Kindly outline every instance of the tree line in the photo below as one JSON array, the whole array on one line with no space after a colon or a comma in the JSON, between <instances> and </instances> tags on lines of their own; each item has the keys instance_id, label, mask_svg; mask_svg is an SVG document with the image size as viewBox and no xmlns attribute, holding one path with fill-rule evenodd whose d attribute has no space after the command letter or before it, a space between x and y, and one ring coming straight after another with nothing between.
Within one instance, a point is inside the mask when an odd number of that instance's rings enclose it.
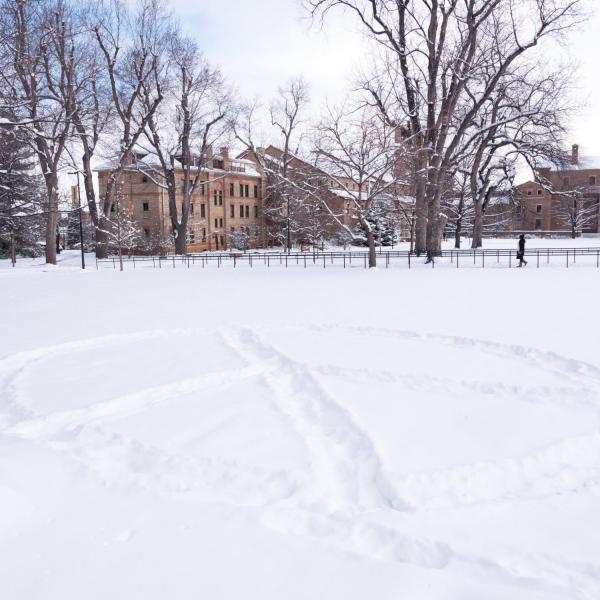
<instances>
[{"instance_id":1,"label":"tree line","mask_svg":"<svg viewBox=\"0 0 600 600\"><path fill-rule=\"evenodd\" d=\"M451 200L455 213L472 219L473 247L481 246L484 215L494 195L511 188L519 160L535 168L544 162L566 160L561 150L571 105L569 68L541 61L543 48L561 38L583 18L583 0L305 0L307 12L325 25L338 9L354 16L372 43L372 54L356 80L353 92L341 106L325 107L320 118L308 121L309 86L302 78L291 78L269 105L268 116L279 155L264 153L255 139L261 124L259 103L241 100L219 69L206 61L196 40L186 35L163 2L143 0L134 5L116 0L0 0L0 228L11 235L44 227L46 262L56 263L56 231L60 215L59 179L66 170L80 172L84 199L93 227L97 256L107 256L124 172L134 167L141 150L153 159L143 164L144 173L167 194L173 245L178 253L186 252L190 209L214 144L222 140L234 141L259 164L268 182L263 214L273 241L288 248L298 239L320 240L333 231L344 241L361 241L369 246L371 259L390 218L401 218L408 222L416 253L438 254ZM101 196L94 185L94 167L102 161L111 171Z\"/></svg>"}]
</instances>

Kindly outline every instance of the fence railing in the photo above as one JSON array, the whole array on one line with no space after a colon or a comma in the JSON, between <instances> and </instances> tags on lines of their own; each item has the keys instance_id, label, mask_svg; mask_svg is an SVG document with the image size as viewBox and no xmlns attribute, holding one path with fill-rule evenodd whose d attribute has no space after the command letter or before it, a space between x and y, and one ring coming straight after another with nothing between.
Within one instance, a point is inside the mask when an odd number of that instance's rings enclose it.
<instances>
[{"instance_id":1,"label":"fence railing","mask_svg":"<svg viewBox=\"0 0 600 600\"><path fill-rule=\"evenodd\" d=\"M368 252L360 251L304 252L261 252L193 253L181 255L153 256L131 256L122 258L123 264L127 268L148 267L158 268L195 267L205 268L211 266L221 267L227 265L235 268L239 266L256 267L302 267L317 266L323 268L334 266L345 268L356 267L368 268ZM434 269L436 264L458 268L470 266L484 268L493 266L497 267L510 268L517 265L516 250L512 249L446 249L429 261L423 255L419 256L406 250L377 250L377 267L403 266L410 268L429 266ZM585 265L600 268L600 246L586 248L535 248L527 251L525 258L533 267L553 264L568 268L576 264L578 259L585 259ZM97 268L109 266L116 270L120 265L120 257L112 256L107 258L95 260Z\"/></svg>"}]
</instances>

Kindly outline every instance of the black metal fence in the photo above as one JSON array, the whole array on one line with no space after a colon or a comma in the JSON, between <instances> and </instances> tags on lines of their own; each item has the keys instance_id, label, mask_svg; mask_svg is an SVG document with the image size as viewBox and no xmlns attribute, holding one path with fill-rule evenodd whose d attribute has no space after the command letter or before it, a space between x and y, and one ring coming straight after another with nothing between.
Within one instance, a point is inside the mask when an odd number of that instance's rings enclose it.
<instances>
[{"instance_id":1,"label":"black metal fence","mask_svg":"<svg viewBox=\"0 0 600 600\"><path fill-rule=\"evenodd\" d=\"M157 269L182 267L186 268L199 267L262 267L317 267L368 268L368 253L361 251L334 251L332 252L298 252L284 253L280 252L216 253L194 253L182 255L122 257L124 268L151 267ZM447 267L510 268L519 265L515 249L489 249L443 250L440 255L427 262L425 255L418 256L406 250L377 250L377 267L396 267L417 268L442 266ZM577 264L578 259L586 265L600 268L600 246L586 248L538 248L527 250L525 258L531 267L539 268L545 265L562 266L568 268ZM121 263L118 256L96 260L96 267L118 269Z\"/></svg>"}]
</instances>

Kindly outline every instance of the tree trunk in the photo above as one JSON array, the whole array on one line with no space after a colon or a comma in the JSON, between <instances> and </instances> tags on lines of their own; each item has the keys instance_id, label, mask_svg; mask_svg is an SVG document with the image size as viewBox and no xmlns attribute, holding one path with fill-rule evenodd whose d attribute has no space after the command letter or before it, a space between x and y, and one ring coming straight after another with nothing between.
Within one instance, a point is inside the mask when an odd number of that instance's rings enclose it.
<instances>
[{"instance_id":1,"label":"tree trunk","mask_svg":"<svg viewBox=\"0 0 600 600\"><path fill-rule=\"evenodd\" d=\"M98 224L95 231L95 249L97 258L102 259L107 258L108 254L108 236L107 229L109 226L108 220L102 213L99 217Z\"/></svg>"},{"instance_id":2,"label":"tree trunk","mask_svg":"<svg viewBox=\"0 0 600 600\"><path fill-rule=\"evenodd\" d=\"M372 231L368 231L367 234L369 261L369 268L376 268L376 255L375 238Z\"/></svg>"},{"instance_id":3,"label":"tree trunk","mask_svg":"<svg viewBox=\"0 0 600 600\"><path fill-rule=\"evenodd\" d=\"M57 260L57 255L56 240L58 225L58 203L57 180L53 175L49 175L46 182L48 201L46 228L46 247L45 251L46 263L52 264L56 264Z\"/></svg>"},{"instance_id":4,"label":"tree trunk","mask_svg":"<svg viewBox=\"0 0 600 600\"><path fill-rule=\"evenodd\" d=\"M91 157L85 152L82 158L83 170L83 181L86 200L91 219L94 226L97 226L98 222L98 212L93 181L93 173L91 165Z\"/></svg>"},{"instance_id":5,"label":"tree trunk","mask_svg":"<svg viewBox=\"0 0 600 600\"><path fill-rule=\"evenodd\" d=\"M437 196L430 200L426 228L426 247L428 259L434 256L439 256L441 253L441 247L443 231L447 218L441 219L442 215L440 213L440 200Z\"/></svg>"},{"instance_id":6,"label":"tree trunk","mask_svg":"<svg viewBox=\"0 0 600 600\"><path fill-rule=\"evenodd\" d=\"M14 231L12 230L11 229L10 240L10 248L11 262L13 269L16 265L16 247Z\"/></svg>"},{"instance_id":7,"label":"tree trunk","mask_svg":"<svg viewBox=\"0 0 600 600\"><path fill-rule=\"evenodd\" d=\"M428 223L426 199L424 194L417 194L415 201L415 228L414 226L415 239L414 250L417 255L424 253L427 249L427 227Z\"/></svg>"},{"instance_id":8,"label":"tree trunk","mask_svg":"<svg viewBox=\"0 0 600 600\"><path fill-rule=\"evenodd\" d=\"M462 216L460 216L456 219L455 228L455 241L454 248L456 249L460 249L461 245L462 223Z\"/></svg>"},{"instance_id":9,"label":"tree trunk","mask_svg":"<svg viewBox=\"0 0 600 600\"><path fill-rule=\"evenodd\" d=\"M178 255L187 254L187 245L185 228L181 225L175 229L175 253Z\"/></svg>"},{"instance_id":10,"label":"tree trunk","mask_svg":"<svg viewBox=\"0 0 600 600\"><path fill-rule=\"evenodd\" d=\"M475 201L474 206L474 219L472 240L471 247L474 249L482 247L483 216L483 212L482 207L480 201Z\"/></svg>"}]
</instances>

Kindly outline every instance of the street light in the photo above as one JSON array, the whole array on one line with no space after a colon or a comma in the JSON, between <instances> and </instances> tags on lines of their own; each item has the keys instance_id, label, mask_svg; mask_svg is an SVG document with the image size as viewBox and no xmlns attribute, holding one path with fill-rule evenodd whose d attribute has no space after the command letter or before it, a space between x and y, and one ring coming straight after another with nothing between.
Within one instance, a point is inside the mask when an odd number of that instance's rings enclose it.
<instances>
[{"instance_id":1,"label":"street light","mask_svg":"<svg viewBox=\"0 0 600 600\"><path fill-rule=\"evenodd\" d=\"M85 260L84 251L83 234L82 209L80 191L80 187L79 170L74 172L68 172L72 175L77 175L77 185L78 207L79 219L80 241L81 257L82 269L85 269Z\"/></svg>"}]
</instances>

